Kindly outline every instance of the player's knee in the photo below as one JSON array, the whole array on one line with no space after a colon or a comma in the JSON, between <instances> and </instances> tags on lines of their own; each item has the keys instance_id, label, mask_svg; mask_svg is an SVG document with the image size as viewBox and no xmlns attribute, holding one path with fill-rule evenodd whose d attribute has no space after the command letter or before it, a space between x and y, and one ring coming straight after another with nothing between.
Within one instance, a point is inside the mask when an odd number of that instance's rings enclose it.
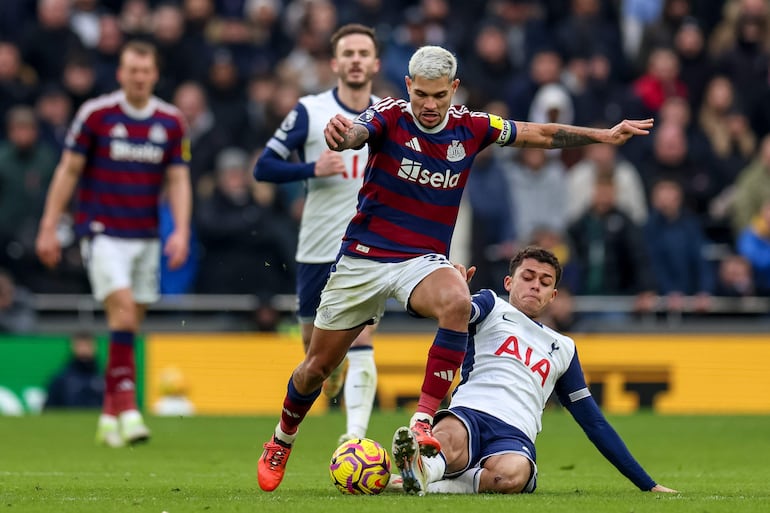
<instances>
[{"instance_id":1,"label":"player's knee","mask_svg":"<svg viewBox=\"0 0 770 513\"><path fill-rule=\"evenodd\" d=\"M466 292L459 291L448 294L445 300L443 309L444 315L449 318L462 320L463 322L467 323L471 312L471 302L470 295Z\"/></svg>"},{"instance_id":2,"label":"player's knee","mask_svg":"<svg viewBox=\"0 0 770 513\"><path fill-rule=\"evenodd\" d=\"M301 367L301 373L303 380L310 384L320 384L327 378L336 367L334 363L324 358L312 357L306 359L304 363Z\"/></svg>"},{"instance_id":3,"label":"player's knee","mask_svg":"<svg viewBox=\"0 0 770 513\"><path fill-rule=\"evenodd\" d=\"M519 473L511 474L494 473L494 474L490 480L491 492L506 494L517 494L523 491L527 483L528 477L524 476Z\"/></svg>"}]
</instances>

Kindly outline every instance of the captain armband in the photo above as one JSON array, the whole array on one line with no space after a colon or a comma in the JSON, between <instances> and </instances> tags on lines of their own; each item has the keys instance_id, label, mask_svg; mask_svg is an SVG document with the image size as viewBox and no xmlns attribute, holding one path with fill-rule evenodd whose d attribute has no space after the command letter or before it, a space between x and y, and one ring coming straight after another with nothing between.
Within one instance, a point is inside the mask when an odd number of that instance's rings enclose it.
<instances>
[{"instance_id":1,"label":"captain armband","mask_svg":"<svg viewBox=\"0 0 770 513\"><path fill-rule=\"evenodd\" d=\"M512 127L512 121L503 119L497 115L489 114L489 123L492 128L499 130L499 134L495 142L497 145L504 146L509 143L511 136L513 132Z\"/></svg>"}]
</instances>

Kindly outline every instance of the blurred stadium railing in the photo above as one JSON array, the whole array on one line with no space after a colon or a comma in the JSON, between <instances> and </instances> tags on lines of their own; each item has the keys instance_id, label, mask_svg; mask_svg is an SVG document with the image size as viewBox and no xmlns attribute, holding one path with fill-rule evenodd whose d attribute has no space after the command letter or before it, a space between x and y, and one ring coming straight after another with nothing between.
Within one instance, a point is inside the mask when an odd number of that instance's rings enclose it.
<instances>
[{"instance_id":1,"label":"blurred stadium railing","mask_svg":"<svg viewBox=\"0 0 770 513\"><path fill-rule=\"evenodd\" d=\"M250 321L255 311L261 306L259 297L251 295L188 295L164 296L149 309L144 331L218 331L248 330ZM679 328L690 331L712 330L715 325L729 330L758 328L755 321L770 321L770 297L713 297L709 314L698 314L695 310L695 297L685 297L682 312L666 311L665 298L659 297L654 313L628 317L623 325L624 330L633 331L660 328L661 324L671 328ZM89 295L69 294L36 294L34 299L40 322L38 326L40 332L59 332L86 326L98 327L97 323L103 314L103 307ZM573 308L575 315L581 318L590 317L598 319L592 325L598 331L604 331L601 320L603 315L633 313L635 300L633 296L575 296ZM387 331L429 331L435 329L434 325L407 316L399 303L388 302L384 325L392 327ZM284 315L289 322L293 322L296 305L295 295L275 295L270 302L270 306ZM607 323L606 330L617 331L617 323Z\"/></svg>"}]
</instances>

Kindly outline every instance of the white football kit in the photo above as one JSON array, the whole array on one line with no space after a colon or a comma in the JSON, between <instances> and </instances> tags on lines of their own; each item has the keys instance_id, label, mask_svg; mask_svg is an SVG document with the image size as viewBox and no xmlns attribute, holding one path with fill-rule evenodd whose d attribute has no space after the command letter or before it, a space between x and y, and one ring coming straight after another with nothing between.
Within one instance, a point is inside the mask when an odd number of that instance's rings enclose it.
<instances>
[{"instance_id":1,"label":"white football kit","mask_svg":"<svg viewBox=\"0 0 770 513\"><path fill-rule=\"evenodd\" d=\"M345 174L326 177L306 177L307 191L300 229L296 259L299 263L330 263L336 259L347 224L356 212L357 196L362 183L368 156L368 146L355 150L350 149L339 153L343 159L347 170ZM336 98L336 88L322 93L302 97L297 106L284 120L267 144L267 148L273 151L285 160L296 150L303 162L314 163L324 151L328 150L323 134L324 129L329 120L337 114L343 114L353 120L359 113L347 110ZM372 104L380 99L372 96Z\"/></svg>"},{"instance_id":2,"label":"white football kit","mask_svg":"<svg viewBox=\"0 0 770 513\"><path fill-rule=\"evenodd\" d=\"M555 392L563 406L568 410L600 452L625 476L642 490L650 490L656 483L634 458L618 434L607 421L592 396L585 382L574 341L531 319L487 288L473 296L467 351L461 372L461 381L453 394L449 409L464 407L496 418L524 433L533 443L541 428L542 412L551 393ZM487 434L468 432L471 440ZM474 460L469 465L479 465L482 461Z\"/></svg>"},{"instance_id":3,"label":"white football kit","mask_svg":"<svg viewBox=\"0 0 770 513\"><path fill-rule=\"evenodd\" d=\"M559 377L567 371L575 353L575 345L572 339L534 321L490 291L481 291L473 304L471 339L462 371L462 379L453 396L450 407L464 406L488 413L521 430L534 442L541 428L541 415ZM478 297L482 294L493 295L494 301L491 311L483 312ZM483 313L484 319L475 324Z\"/></svg>"}]
</instances>

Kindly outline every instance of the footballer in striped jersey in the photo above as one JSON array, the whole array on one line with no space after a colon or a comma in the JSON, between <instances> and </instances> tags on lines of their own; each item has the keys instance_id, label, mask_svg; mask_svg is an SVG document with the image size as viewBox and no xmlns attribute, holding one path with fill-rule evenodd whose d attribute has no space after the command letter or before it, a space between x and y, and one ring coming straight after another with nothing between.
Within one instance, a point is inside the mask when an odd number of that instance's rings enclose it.
<instances>
[{"instance_id":1,"label":"footballer in striped jersey","mask_svg":"<svg viewBox=\"0 0 770 513\"><path fill-rule=\"evenodd\" d=\"M378 47L373 28L358 24L348 24L339 28L331 37L332 54L331 69L338 76L336 87L321 93L302 97L275 132L255 166L254 175L257 180L281 183L303 180L306 187L296 258L298 313L304 347L308 347L321 292L337 255L346 226L355 213L357 196L363 180L363 173L368 157L368 147L336 153L328 149L323 136L323 129L330 118L339 113L353 119L380 99L371 94L373 78L379 69ZM331 398L336 397L344 383L344 407L346 415L346 430L339 441L365 437L376 391L377 374L372 343L373 325L364 330L353 343L346 359L324 383L324 393ZM299 162L291 159L296 155Z\"/></svg>"},{"instance_id":2,"label":"footballer in striped jersey","mask_svg":"<svg viewBox=\"0 0 770 513\"><path fill-rule=\"evenodd\" d=\"M149 439L150 434L137 407L134 340L148 305L159 298L160 251L164 252L172 269L182 266L188 256L191 207L191 189L188 164L190 151L184 123L178 109L152 95L159 73L156 48L147 42L130 41L122 48L117 74L120 90L89 100L78 111L68 133L65 148L50 185L36 243L37 255L46 266L54 267L61 258L61 247L56 234L57 226L76 190L75 225L93 294L105 307L110 340L109 356L106 371L104 404L97 428L97 441L115 448ZM159 199L164 188L169 199L175 227L164 248L160 248L158 221Z\"/></svg>"},{"instance_id":3,"label":"footballer in striped jersey","mask_svg":"<svg viewBox=\"0 0 770 513\"><path fill-rule=\"evenodd\" d=\"M436 456L441 446L432 433L433 416L452 385L452 378L462 363L468 339L471 298L467 283L447 257L463 191L475 155L490 144L552 148L578 146L595 143L623 144L633 136L648 134L654 120L625 120L608 130L549 123L531 123L508 120L451 103L459 85L456 57L446 49L436 46L419 47L410 59L405 80L409 101L386 97L353 120L338 114L327 123L324 133L327 146L336 152L369 145L369 156L355 214L346 231L338 259L322 293L308 352L290 379L280 421L270 442L279 441L283 447L266 449L260 462L260 484L270 481L270 491L280 484L297 429L319 393L322 382L344 357L352 341L366 325L379 321L388 299L395 299L412 315L436 319L439 325L428 355L424 379L415 414L411 417L410 428L422 456Z\"/></svg>"}]
</instances>

